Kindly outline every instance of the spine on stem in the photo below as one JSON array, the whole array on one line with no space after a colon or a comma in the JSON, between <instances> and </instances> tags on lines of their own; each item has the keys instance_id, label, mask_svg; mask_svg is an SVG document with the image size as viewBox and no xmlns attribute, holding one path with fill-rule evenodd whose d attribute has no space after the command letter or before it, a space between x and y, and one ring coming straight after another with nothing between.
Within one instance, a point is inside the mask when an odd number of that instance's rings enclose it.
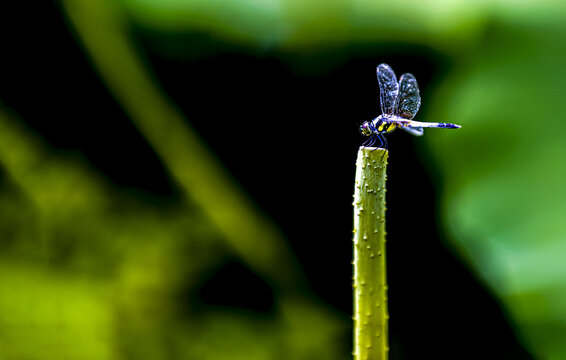
<instances>
[{"instance_id":1,"label":"spine on stem","mask_svg":"<svg viewBox=\"0 0 566 360\"><path fill-rule=\"evenodd\" d=\"M388 327L387 292L385 238L385 196L386 168L388 153L386 149L380 149L361 147L358 152L356 168L354 199L354 246L353 257L354 273L353 280L354 302L354 349L353 354L355 360L381 360L388 359Z\"/></svg>"}]
</instances>

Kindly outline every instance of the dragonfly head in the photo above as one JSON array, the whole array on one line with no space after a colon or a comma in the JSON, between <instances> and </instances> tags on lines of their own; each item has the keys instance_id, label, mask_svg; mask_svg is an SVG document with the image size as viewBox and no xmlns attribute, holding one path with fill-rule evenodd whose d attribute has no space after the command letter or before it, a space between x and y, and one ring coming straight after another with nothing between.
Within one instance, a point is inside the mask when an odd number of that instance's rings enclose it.
<instances>
[{"instance_id":1,"label":"dragonfly head","mask_svg":"<svg viewBox=\"0 0 566 360\"><path fill-rule=\"evenodd\" d=\"M366 120L360 127L360 131L363 135L368 136L372 135L373 134L375 130L371 122L367 122Z\"/></svg>"}]
</instances>

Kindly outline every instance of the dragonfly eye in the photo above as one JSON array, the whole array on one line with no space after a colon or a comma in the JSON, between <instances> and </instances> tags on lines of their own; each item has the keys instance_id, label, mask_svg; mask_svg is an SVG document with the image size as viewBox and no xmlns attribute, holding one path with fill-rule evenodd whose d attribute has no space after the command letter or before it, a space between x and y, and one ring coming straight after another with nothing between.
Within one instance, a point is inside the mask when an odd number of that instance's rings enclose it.
<instances>
[{"instance_id":1,"label":"dragonfly eye","mask_svg":"<svg viewBox=\"0 0 566 360\"><path fill-rule=\"evenodd\" d=\"M363 135L368 136L372 135L373 131L371 125L370 126L369 122L364 122L360 127L360 131Z\"/></svg>"}]
</instances>

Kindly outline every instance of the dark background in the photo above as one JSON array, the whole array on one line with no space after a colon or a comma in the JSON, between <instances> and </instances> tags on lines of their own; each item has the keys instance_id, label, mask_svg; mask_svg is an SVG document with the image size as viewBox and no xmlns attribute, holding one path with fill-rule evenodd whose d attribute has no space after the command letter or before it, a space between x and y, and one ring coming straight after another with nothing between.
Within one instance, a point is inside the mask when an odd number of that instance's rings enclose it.
<instances>
[{"instance_id":1,"label":"dark background","mask_svg":"<svg viewBox=\"0 0 566 360\"><path fill-rule=\"evenodd\" d=\"M132 22L128 30L163 93L175 103L197 133L259 208L279 226L304 272L306 286L312 290L312 298L335 313L346 327L341 330L340 341L345 349L351 347L351 245L353 176L356 150L365 139L358 133L359 124L380 114L375 67L382 62L390 64L398 75L410 71L418 79L423 101L418 118L426 122L434 86L448 77L455 62L448 56L428 47L400 42L380 43L360 42L301 53L276 49L252 50L199 31L183 35L183 40L197 45L181 57L169 57L158 51L159 36ZM438 206L443 190L443 179L424 139L397 132L387 136L390 145L387 190L388 267L391 359L532 359L513 329L515 324L501 303L447 245ZM125 192L144 204L160 208L180 206L179 185L105 85L71 30L59 3L37 2L29 10L29 4L13 2L1 5L3 42L0 69L0 100L12 112L56 154L71 154L90 166L118 192ZM174 294L182 317L184 306L205 312L211 307L240 309L260 318L276 318L279 291L236 256L226 256L206 277ZM2 171L3 182L10 182L10 175ZM330 62L332 66L317 66L322 62Z\"/></svg>"}]
</instances>

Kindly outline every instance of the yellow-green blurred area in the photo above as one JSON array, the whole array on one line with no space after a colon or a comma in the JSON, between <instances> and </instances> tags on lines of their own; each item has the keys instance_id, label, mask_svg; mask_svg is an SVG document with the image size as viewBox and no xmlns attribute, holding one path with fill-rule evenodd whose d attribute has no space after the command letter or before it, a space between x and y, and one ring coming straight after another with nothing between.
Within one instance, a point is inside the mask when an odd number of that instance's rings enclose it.
<instances>
[{"instance_id":1,"label":"yellow-green blurred area","mask_svg":"<svg viewBox=\"0 0 566 360\"><path fill-rule=\"evenodd\" d=\"M3 42L0 48L0 359L121 359L343 359L351 356L351 205L355 150L363 140L357 133L357 125L379 114L375 66L386 61L398 73L413 72L420 84L423 102L418 121L460 123L462 130L427 130L423 138L413 139L407 134L391 134L387 217L392 359L566 359L566 144L565 140L566 3L555 1L340 0L322 1L278 0L64 0L39 4L1 4Z\"/></svg>"}]
</instances>

